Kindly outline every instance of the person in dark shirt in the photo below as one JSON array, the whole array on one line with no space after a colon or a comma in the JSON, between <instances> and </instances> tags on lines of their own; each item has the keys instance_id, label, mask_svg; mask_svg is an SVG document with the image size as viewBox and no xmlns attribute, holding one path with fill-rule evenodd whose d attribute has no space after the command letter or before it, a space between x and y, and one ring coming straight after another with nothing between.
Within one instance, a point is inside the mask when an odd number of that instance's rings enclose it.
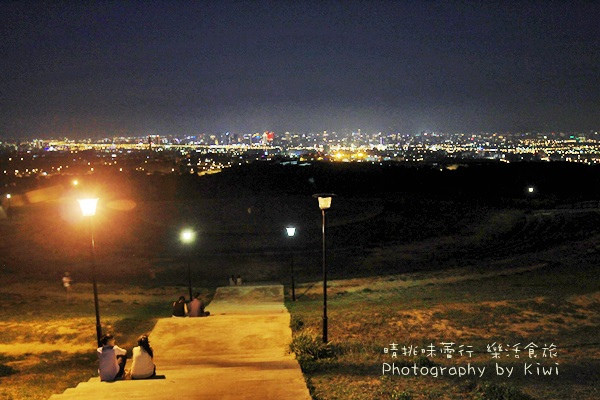
<instances>
[{"instance_id":1,"label":"person in dark shirt","mask_svg":"<svg viewBox=\"0 0 600 400\"><path fill-rule=\"evenodd\" d=\"M185 297L183 296L179 296L181 297L177 301L173 303L173 307L172 316L175 317L184 317L188 314L188 310L187 305L185 301Z\"/></svg>"}]
</instances>

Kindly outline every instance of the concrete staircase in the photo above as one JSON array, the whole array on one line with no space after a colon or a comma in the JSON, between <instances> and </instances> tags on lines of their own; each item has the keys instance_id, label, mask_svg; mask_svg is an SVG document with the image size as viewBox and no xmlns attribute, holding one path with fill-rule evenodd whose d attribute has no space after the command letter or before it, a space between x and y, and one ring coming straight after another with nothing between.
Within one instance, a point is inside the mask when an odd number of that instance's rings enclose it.
<instances>
[{"instance_id":1,"label":"concrete staircase","mask_svg":"<svg viewBox=\"0 0 600 400\"><path fill-rule=\"evenodd\" d=\"M123 399L127 400L150 399L160 400L183 399L290 399L311 400L297 361L286 351L291 339L290 316L283 304L283 287L279 285L261 285L219 288L207 310L211 311L211 316L204 318L167 318L159 320L149 337L154 350L157 373L163 379L133 380L124 380L113 382L100 382L98 378L93 378L59 394L51 396L50 400Z\"/></svg>"}]
</instances>

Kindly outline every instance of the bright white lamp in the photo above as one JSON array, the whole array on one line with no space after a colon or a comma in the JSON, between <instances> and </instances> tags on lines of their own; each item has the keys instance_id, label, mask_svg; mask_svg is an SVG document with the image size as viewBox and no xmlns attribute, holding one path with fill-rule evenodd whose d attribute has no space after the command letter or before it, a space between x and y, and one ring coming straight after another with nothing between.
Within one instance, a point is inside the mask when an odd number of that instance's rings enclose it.
<instances>
[{"instance_id":1,"label":"bright white lamp","mask_svg":"<svg viewBox=\"0 0 600 400\"><path fill-rule=\"evenodd\" d=\"M181 232L180 237L181 241L184 243L190 243L194 240L195 236L195 232L190 229L185 229Z\"/></svg>"},{"instance_id":2,"label":"bright white lamp","mask_svg":"<svg viewBox=\"0 0 600 400\"><path fill-rule=\"evenodd\" d=\"M96 212L97 204L99 199L97 198L90 198L86 199L80 199L78 200L81 210L83 216L94 216Z\"/></svg>"}]
</instances>

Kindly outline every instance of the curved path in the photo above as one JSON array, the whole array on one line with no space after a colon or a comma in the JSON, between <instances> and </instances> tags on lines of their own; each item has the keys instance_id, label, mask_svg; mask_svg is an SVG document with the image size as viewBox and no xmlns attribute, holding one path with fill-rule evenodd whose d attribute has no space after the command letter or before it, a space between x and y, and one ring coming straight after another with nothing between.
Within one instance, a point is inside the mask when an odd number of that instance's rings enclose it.
<instances>
[{"instance_id":1,"label":"curved path","mask_svg":"<svg viewBox=\"0 0 600 400\"><path fill-rule=\"evenodd\" d=\"M106 383L94 378L60 394L51 396L51 400L123 399L131 400L154 399L158 400L185 399L287 399L310 400L310 396L298 363L287 351L291 339L290 316L283 303L283 287L279 285L227 287L218 288L213 300L207 308L212 316L205 318L167 318L159 320L150 336L151 342L154 349L158 375L164 375L165 379L137 380L128 380Z\"/></svg>"}]
</instances>

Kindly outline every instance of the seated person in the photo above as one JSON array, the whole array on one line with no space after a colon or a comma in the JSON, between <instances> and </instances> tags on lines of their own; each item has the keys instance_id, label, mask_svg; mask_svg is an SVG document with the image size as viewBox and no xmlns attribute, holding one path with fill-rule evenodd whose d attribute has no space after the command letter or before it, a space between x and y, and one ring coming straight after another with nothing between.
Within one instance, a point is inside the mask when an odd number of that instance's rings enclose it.
<instances>
[{"instance_id":1,"label":"seated person","mask_svg":"<svg viewBox=\"0 0 600 400\"><path fill-rule=\"evenodd\" d=\"M123 377L126 360L126 350L123 349L115 345L115 338L110 334L106 334L101 339L102 346L97 349L99 360L99 373L101 381L113 381L119 378Z\"/></svg>"},{"instance_id":2,"label":"seated person","mask_svg":"<svg viewBox=\"0 0 600 400\"><path fill-rule=\"evenodd\" d=\"M148 337L147 335L143 335L138 338L138 346L133 348L133 354L131 370L130 371L132 379L144 379L154 377L156 369L155 365L153 362L153 349L150 347Z\"/></svg>"},{"instance_id":3,"label":"seated person","mask_svg":"<svg viewBox=\"0 0 600 400\"><path fill-rule=\"evenodd\" d=\"M205 307L203 302L200 298L200 294L199 293L195 293L194 299L190 302L189 313L189 317L204 317L210 315L210 312L205 311Z\"/></svg>"},{"instance_id":4,"label":"seated person","mask_svg":"<svg viewBox=\"0 0 600 400\"><path fill-rule=\"evenodd\" d=\"M188 310L187 305L185 301L185 297L183 296L179 296L181 297L177 301L173 303L173 307L172 316L175 317L184 317L188 314Z\"/></svg>"}]
</instances>

